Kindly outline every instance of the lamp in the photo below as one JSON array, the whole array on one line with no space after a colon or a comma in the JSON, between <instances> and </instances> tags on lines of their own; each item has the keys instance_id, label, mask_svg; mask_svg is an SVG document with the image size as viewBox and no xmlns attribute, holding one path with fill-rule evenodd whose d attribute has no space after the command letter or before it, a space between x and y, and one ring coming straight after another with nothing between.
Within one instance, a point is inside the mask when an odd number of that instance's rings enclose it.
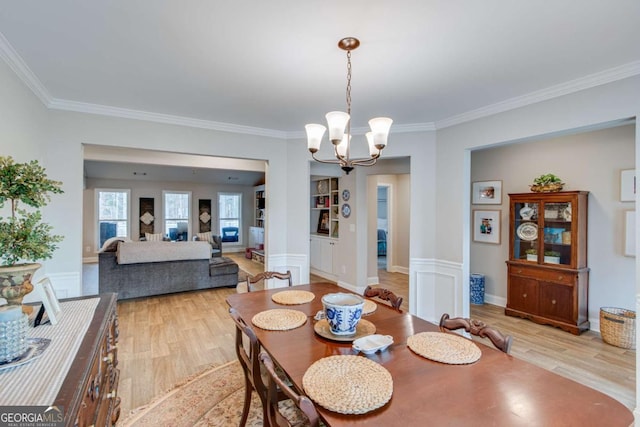
<instances>
[{"instance_id":1,"label":"lamp","mask_svg":"<svg viewBox=\"0 0 640 427\"><path fill-rule=\"evenodd\" d=\"M369 158L359 159L350 159L351 120L350 122L351 107L351 51L357 48L361 43L357 38L347 37L339 41L338 47L347 52L347 83L346 92L347 112L335 111L325 114L329 130L329 138L334 146L336 160L322 160L316 157L315 153L319 150L326 127L319 124L309 124L305 126L307 137L308 148L312 155L313 159L319 162L338 164L347 174L357 166L371 166L375 164L387 144L388 135L392 123L392 119L384 117L375 118L368 121L372 132L366 132L366 137L369 147Z\"/></svg>"}]
</instances>

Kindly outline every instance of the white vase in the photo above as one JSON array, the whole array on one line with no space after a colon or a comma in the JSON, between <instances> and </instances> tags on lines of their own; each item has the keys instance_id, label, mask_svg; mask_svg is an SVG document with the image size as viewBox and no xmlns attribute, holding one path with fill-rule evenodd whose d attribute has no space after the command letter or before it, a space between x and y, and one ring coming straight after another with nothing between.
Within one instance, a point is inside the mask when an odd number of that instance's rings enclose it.
<instances>
[{"instance_id":1,"label":"white vase","mask_svg":"<svg viewBox=\"0 0 640 427\"><path fill-rule=\"evenodd\" d=\"M537 254L526 254L526 258L528 262L529 261L537 262Z\"/></svg>"},{"instance_id":2,"label":"white vase","mask_svg":"<svg viewBox=\"0 0 640 427\"><path fill-rule=\"evenodd\" d=\"M560 262L560 257L554 256L544 256L544 262L547 263L559 264Z\"/></svg>"},{"instance_id":3,"label":"white vase","mask_svg":"<svg viewBox=\"0 0 640 427\"><path fill-rule=\"evenodd\" d=\"M531 220L532 217L534 213L534 209L530 207L528 203L527 204L526 202L524 207L520 209L519 213L522 219L525 220Z\"/></svg>"}]
</instances>

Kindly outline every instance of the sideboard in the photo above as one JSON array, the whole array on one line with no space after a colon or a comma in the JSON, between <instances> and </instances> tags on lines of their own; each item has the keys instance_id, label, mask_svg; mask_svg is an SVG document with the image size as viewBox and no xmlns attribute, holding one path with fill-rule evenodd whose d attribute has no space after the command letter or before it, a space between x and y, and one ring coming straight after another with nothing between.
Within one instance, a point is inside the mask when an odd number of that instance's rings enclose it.
<instances>
[{"instance_id":1,"label":"sideboard","mask_svg":"<svg viewBox=\"0 0 640 427\"><path fill-rule=\"evenodd\" d=\"M120 399L117 394L119 375L117 352L118 333L117 300L115 293L106 293L99 296L100 300L96 309L92 320L79 348L75 358L53 404L64 408L64 425L69 426L114 426L120 415Z\"/></svg>"}]
</instances>

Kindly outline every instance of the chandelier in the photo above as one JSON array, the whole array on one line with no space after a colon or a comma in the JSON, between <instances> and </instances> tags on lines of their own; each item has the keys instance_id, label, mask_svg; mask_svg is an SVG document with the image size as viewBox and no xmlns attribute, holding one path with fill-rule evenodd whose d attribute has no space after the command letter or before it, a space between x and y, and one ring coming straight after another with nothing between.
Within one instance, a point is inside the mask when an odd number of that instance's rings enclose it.
<instances>
[{"instance_id":1,"label":"chandelier","mask_svg":"<svg viewBox=\"0 0 640 427\"><path fill-rule=\"evenodd\" d=\"M320 124L309 124L305 126L307 137L308 149L311 153L314 160L324 163L339 164L346 174L353 170L355 166L371 166L375 164L387 144L388 135L393 120L385 117L374 118L368 121L371 131L365 134L369 147L369 158L357 159L351 159L350 155L351 125L351 51L357 48L361 43L357 38L347 37L339 41L338 47L347 52L347 75L346 98L347 112L335 111L326 114L326 118L329 129L329 139L333 143L336 160L322 160L316 157L315 153L319 150L326 127Z\"/></svg>"}]
</instances>

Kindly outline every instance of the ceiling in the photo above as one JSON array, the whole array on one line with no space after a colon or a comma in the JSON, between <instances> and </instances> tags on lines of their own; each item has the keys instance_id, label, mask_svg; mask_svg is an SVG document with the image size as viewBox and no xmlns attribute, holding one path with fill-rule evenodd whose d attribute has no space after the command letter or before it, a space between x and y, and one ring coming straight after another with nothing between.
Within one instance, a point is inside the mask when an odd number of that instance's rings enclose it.
<instances>
[{"instance_id":1,"label":"ceiling","mask_svg":"<svg viewBox=\"0 0 640 427\"><path fill-rule=\"evenodd\" d=\"M505 0L407 0L396 2L377 0L328 1L242 0L231 2L204 0L115 0L96 2L77 0L0 0L0 54L49 108L99 113L239 132L290 138L303 137L305 123L323 123L326 111L345 110L346 55L336 44L345 36L359 37L362 46L352 53L352 133L363 133L371 117L386 116L393 118L392 132L435 129L640 73L640 0L566 0L554 2L516 2ZM164 166L148 164L147 155L116 161L88 157L85 166L86 177L146 179L230 183L229 175L237 185L255 185L264 172L214 166L169 168L174 159L165 159ZM147 175L133 175L138 171L147 171Z\"/></svg>"},{"instance_id":2,"label":"ceiling","mask_svg":"<svg viewBox=\"0 0 640 427\"><path fill-rule=\"evenodd\" d=\"M353 52L352 111L354 133L367 126L368 118L383 115L393 118L395 131L437 128L640 73L640 2L636 0L567 0L543 3L502 0L406 0L394 2L379 0L326 1L244 0L231 1L191 0L116 0L91 2L80 0L0 0L0 56L11 62L12 66L50 108L101 112L117 115L191 120L194 125L238 131L299 137L308 122L323 122L326 111L345 110L346 56L336 45L341 37L354 36L361 40L361 47Z\"/></svg>"}]
</instances>

